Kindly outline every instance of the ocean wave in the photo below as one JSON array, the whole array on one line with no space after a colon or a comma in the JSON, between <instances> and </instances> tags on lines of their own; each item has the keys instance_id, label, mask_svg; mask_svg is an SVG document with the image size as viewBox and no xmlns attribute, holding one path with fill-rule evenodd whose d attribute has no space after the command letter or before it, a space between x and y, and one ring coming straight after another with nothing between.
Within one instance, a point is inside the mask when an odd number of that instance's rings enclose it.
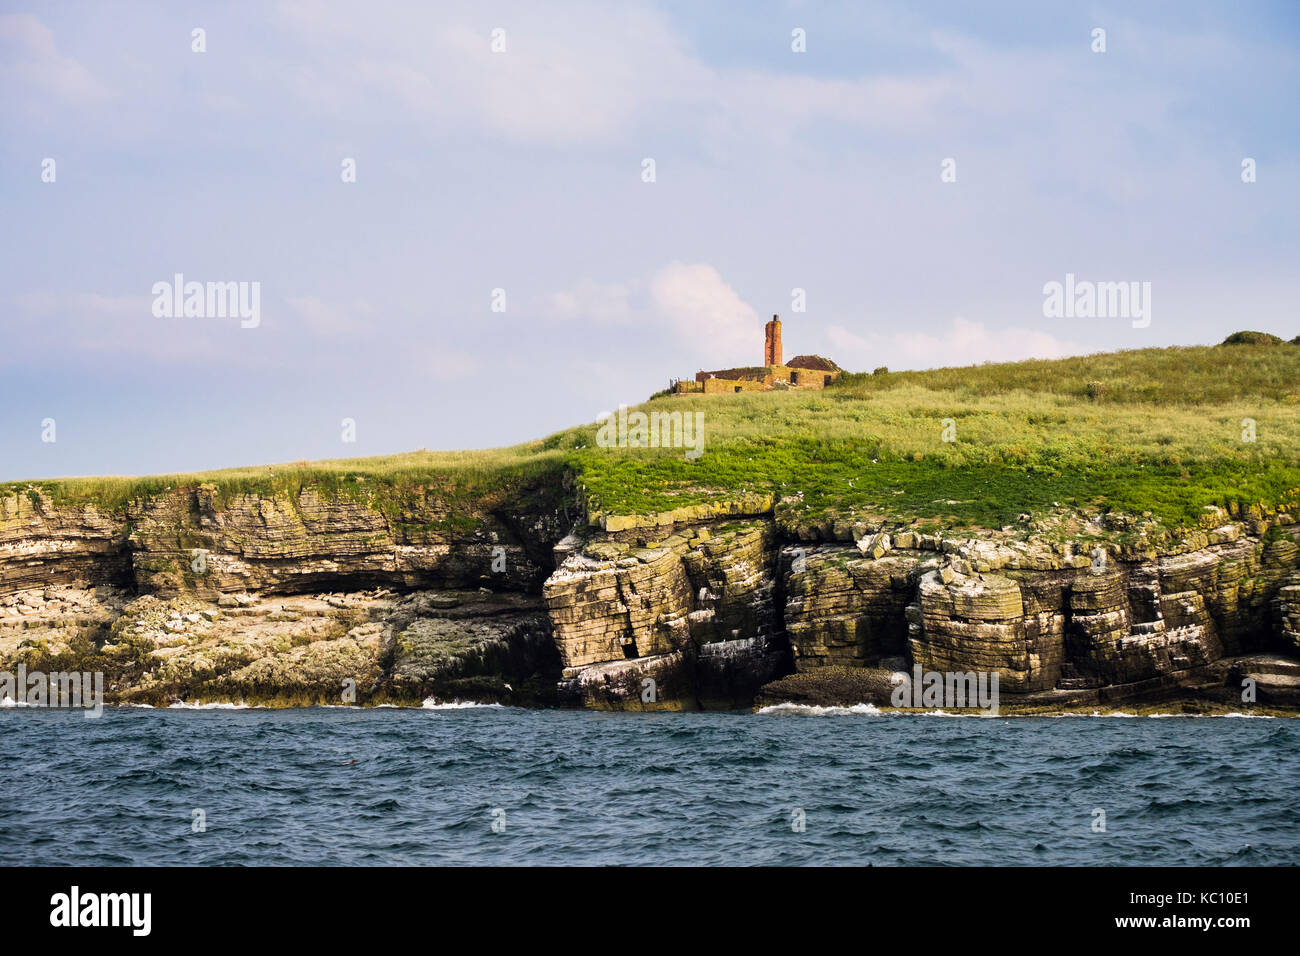
<instances>
[{"instance_id":1,"label":"ocean wave","mask_svg":"<svg viewBox=\"0 0 1300 956\"><path fill-rule=\"evenodd\" d=\"M1152 719L1161 718L1240 718L1263 719L1275 719L1274 715L1251 714L1236 712L1228 713L1202 714L1172 713L1153 713L1144 716Z\"/></svg>"},{"instance_id":2,"label":"ocean wave","mask_svg":"<svg viewBox=\"0 0 1300 956\"><path fill-rule=\"evenodd\" d=\"M1038 717L1047 716L1054 719L1065 718L1115 718L1184 719L1238 718L1247 719L1277 719L1277 715L1256 714L1237 712L1201 714L1189 713L1170 713L1134 714L1120 711L1114 712L1093 711L1091 714L1074 712L1065 712L1041 715L1027 714L1007 714L1002 716L1011 717L1019 716L1028 717Z\"/></svg>"},{"instance_id":3,"label":"ocean wave","mask_svg":"<svg viewBox=\"0 0 1300 956\"><path fill-rule=\"evenodd\" d=\"M429 697L422 702L421 708L425 710L451 710L475 708L494 708L501 709L503 705L496 703L483 703L471 701L438 702L435 698Z\"/></svg>"},{"instance_id":4,"label":"ocean wave","mask_svg":"<svg viewBox=\"0 0 1300 956\"><path fill-rule=\"evenodd\" d=\"M900 710L891 708L881 709L870 703L861 703L850 706L828 706L799 704L786 702L779 704L766 706L759 709L758 714L813 716L886 716L899 717L920 716L954 718L997 718L1004 715L985 710L955 713L938 708Z\"/></svg>"},{"instance_id":5,"label":"ocean wave","mask_svg":"<svg viewBox=\"0 0 1300 956\"><path fill-rule=\"evenodd\" d=\"M1082 707L1083 725L1040 720L952 724L878 706L818 707L768 700L767 721L746 710L644 715L555 709L482 714L463 705L449 713L419 712L419 696L402 701L409 712L330 715L272 707L255 714L166 709L135 719L124 713L87 726L75 713L58 722L0 710L0 756L12 763L36 756L35 786L22 788L24 825L9 834L8 843L53 865L87 857L143 866L194 864L194 845L168 838L191 793L226 793L221 830L255 835L209 848L203 861L223 865L373 865L442 863L588 865L642 859L692 866L710 863L855 865L891 863L1121 865L1136 845L1151 865L1295 865L1300 859L1291 782L1300 778L1300 722L1277 720L1267 727L1216 726L1179 720L1087 722L1096 705ZM1098 807L1126 820L1124 841L1079 838ZM495 807L505 808L515 839L485 839ZM663 806L700 807L665 839ZM794 807L806 810L807 842L786 840ZM412 832L409 821L433 821L425 831ZM1133 705L1142 716L1161 708ZM59 840L40 835L57 825Z\"/></svg>"},{"instance_id":6,"label":"ocean wave","mask_svg":"<svg viewBox=\"0 0 1300 956\"><path fill-rule=\"evenodd\" d=\"M763 715L832 716L854 715L865 716L882 716L882 712L874 705L869 703L853 705L849 707L837 706L826 706L798 704L786 702L780 704L766 706L758 710L758 714Z\"/></svg>"},{"instance_id":7,"label":"ocean wave","mask_svg":"<svg viewBox=\"0 0 1300 956\"><path fill-rule=\"evenodd\" d=\"M263 709L258 705L249 705L243 702L223 702L197 703L180 701L168 705L168 709L215 710L230 710Z\"/></svg>"}]
</instances>

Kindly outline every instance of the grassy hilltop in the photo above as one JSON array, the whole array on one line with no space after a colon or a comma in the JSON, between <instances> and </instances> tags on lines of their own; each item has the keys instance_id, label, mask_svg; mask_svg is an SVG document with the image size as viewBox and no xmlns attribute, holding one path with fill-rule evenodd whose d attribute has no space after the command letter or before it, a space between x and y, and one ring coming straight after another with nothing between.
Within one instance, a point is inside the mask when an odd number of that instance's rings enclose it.
<instances>
[{"instance_id":1,"label":"grassy hilltop","mask_svg":"<svg viewBox=\"0 0 1300 956\"><path fill-rule=\"evenodd\" d=\"M432 488L452 499L505 488L541 474L568 475L584 490L590 508L609 514L647 514L751 494L772 495L781 521L816 523L829 517L880 518L943 527L997 528L1017 520L1018 514L1089 508L1150 515L1169 527L1195 526L1206 505L1277 506L1300 498L1300 343L1240 332L1223 345L1139 350L1047 361L1031 361L923 371L847 375L823 391L780 391L717 396L658 396L637 408L645 411L704 412L704 454L689 461L680 449L596 448L596 424L575 427L524 445L488 451L410 454L247 468L178 476L11 482L0 491L20 493L36 484L58 500L113 506L178 485L214 484L219 492L294 492L306 483L337 494L380 496ZM1255 442L1242 440L1247 418L1254 422Z\"/></svg>"},{"instance_id":2,"label":"grassy hilltop","mask_svg":"<svg viewBox=\"0 0 1300 956\"><path fill-rule=\"evenodd\" d=\"M1025 512L1096 505L1130 513L1150 512L1170 525L1195 524L1205 504L1278 504L1300 487L1300 346L1286 343L1140 350L1048 361L1034 361L912 372L848 375L823 392L773 392L702 398L689 404L705 411L707 447L699 461L686 462L680 452L645 455L581 453L584 478L602 508L616 512L672 507L674 500L749 490L803 496L800 507L813 522L822 514L864 513L895 518L932 519L942 524L999 527ZM679 407L681 399L659 398L644 407ZM1255 421L1255 442L1242 441L1246 418ZM951 420L953 442L942 441L945 420Z\"/></svg>"}]
</instances>

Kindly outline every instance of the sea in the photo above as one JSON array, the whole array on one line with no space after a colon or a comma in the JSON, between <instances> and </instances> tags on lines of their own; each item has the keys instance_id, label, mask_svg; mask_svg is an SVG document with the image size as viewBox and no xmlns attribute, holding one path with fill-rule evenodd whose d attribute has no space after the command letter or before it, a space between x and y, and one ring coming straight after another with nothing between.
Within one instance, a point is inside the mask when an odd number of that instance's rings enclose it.
<instances>
[{"instance_id":1,"label":"sea","mask_svg":"<svg viewBox=\"0 0 1300 956\"><path fill-rule=\"evenodd\" d=\"M425 702L424 707L264 709L225 705L160 708L108 708L95 720L74 712L15 707L0 709L0 839L8 865L327 866L444 865L720 865L877 866L1044 865L1298 865L1300 856L1300 720L1250 716L1125 716L1004 717L882 713L870 708L772 707L760 711L626 714Z\"/></svg>"}]
</instances>

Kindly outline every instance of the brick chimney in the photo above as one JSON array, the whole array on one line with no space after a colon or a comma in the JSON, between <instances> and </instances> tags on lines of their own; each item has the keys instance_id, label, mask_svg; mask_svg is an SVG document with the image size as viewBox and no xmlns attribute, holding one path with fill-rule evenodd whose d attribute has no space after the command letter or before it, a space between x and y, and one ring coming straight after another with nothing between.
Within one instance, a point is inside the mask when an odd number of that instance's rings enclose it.
<instances>
[{"instance_id":1,"label":"brick chimney","mask_svg":"<svg viewBox=\"0 0 1300 956\"><path fill-rule=\"evenodd\" d=\"M778 315L773 315L772 320L765 325L764 366L778 366L783 364L781 333L781 324Z\"/></svg>"}]
</instances>

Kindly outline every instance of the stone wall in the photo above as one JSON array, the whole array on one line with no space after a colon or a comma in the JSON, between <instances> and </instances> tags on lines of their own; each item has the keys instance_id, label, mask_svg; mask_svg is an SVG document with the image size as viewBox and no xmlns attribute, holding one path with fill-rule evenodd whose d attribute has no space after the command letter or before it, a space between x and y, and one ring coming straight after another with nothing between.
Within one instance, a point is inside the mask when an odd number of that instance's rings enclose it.
<instances>
[{"instance_id":1,"label":"stone wall","mask_svg":"<svg viewBox=\"0 0 1300 956\"><path fill-rule=\"evenodd\" d=\"M705 395L720 394L728 394L740 392L759 392L767 390L771 387L770 382L738 379L708 378L703 381L703 391Z\"/></svg>"}]
</instances>

